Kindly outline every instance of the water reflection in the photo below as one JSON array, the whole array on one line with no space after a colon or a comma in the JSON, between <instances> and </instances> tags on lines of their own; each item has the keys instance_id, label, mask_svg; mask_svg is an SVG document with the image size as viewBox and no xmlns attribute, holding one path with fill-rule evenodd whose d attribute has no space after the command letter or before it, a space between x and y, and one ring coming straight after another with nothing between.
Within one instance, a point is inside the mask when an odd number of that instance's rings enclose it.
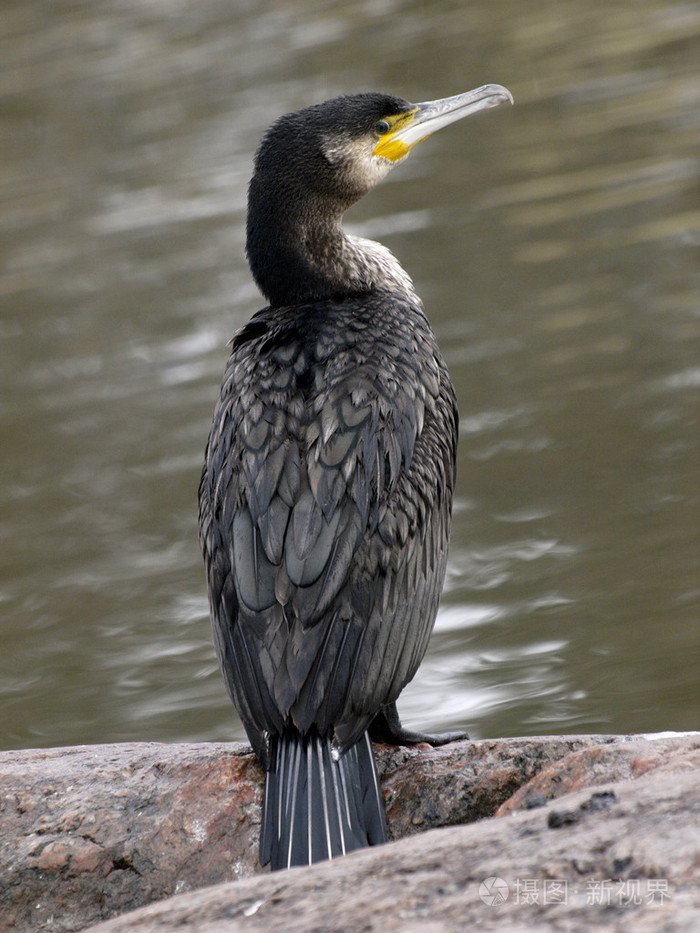
<instances>
[{"instance_id":1,"label":"water reflection","mask_svg":"<svg viewBox=\"0 0 700 933\"><path fill-rule=\"evenodd\" d=\"M696 58L700 13L693 5L653 2L614 6L575 0L545 5L436 2L309 3L160 5L76 5L24 0L5 3L0 18L2 124L0 244L0 532L3 659L0 663L0 744L6 747L99 741L241 737L214 663L196 530L195 495L204 442L230 335L261 304L243 257L245 195L254 148L262 131L279 113L340 92L372 87L424 100L496 80L512 88L518 106L437 136L347 217L349 230L386 241L413 274L450 365L462 408L459 483L446 591L429 657L401 703L405 720L421 728L466 727L473 735L694 727L698 685L686 660L698 649L698 560L697 345L700 298L697 122L700 100Z\"/></svg>"}]
</instances>

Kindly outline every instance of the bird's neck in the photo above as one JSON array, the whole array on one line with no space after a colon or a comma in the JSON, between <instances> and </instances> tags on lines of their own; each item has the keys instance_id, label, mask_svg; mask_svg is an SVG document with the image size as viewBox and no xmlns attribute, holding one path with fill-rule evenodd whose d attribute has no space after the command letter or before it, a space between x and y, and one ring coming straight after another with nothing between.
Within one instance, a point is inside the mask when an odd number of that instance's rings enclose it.
<instances>
[{"instance_id":1,"label":"bird's neck","mask_svg":"<svg viewBox=\"0 0 700 933\"><path fill-rule=\"evenodd\" d=\"M286 199L267 198L261 203L255 196L251 185L247 237L247 251L252 273L260 289L273 306L300 304L326 299L336 299L383 288L408 294L415 299L411 280L387 248L375 242L346 234L342 228L342 208L296 201L292 208Z\"/></svg>"}]
</instances>

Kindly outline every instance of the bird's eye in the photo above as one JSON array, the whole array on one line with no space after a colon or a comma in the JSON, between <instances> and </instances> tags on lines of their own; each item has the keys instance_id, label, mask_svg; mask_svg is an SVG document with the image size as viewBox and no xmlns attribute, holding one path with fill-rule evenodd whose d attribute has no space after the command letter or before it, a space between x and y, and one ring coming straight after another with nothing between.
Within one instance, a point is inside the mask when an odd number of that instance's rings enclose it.
<instances>
[{"instance_id":1,"label":"bird's eye","mask_svg":"<svg viewBox=\"0 0 700 933\"><path fill-rule=\"evenodd\" d=\"M381 136L387 134L391 128L389 123L385 120L381 120L377 122L374 128L376 133Z\"/></svg>"}]
</instances>

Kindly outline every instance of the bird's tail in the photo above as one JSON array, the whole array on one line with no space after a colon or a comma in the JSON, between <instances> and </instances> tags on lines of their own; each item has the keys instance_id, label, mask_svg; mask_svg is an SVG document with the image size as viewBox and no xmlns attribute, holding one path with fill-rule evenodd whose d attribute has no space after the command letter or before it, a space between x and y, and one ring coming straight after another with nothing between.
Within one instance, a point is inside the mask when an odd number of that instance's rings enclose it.
<instances>
[{"instance_id":1,"label":"bird's tail","mask_svg":"<svg viewBox=\"0 0 700 933\"><path fill-rule=\"evenodd\" d=\"M339 756L328 738L312 733L302 736L297 732L289 731L270 738L270 768L266 776L260 844L260 864L271 862L271 869L275 870L334 858L355 849L386 842L386 821L371 744L367 733Z\"/></svg>"}]
</instances>

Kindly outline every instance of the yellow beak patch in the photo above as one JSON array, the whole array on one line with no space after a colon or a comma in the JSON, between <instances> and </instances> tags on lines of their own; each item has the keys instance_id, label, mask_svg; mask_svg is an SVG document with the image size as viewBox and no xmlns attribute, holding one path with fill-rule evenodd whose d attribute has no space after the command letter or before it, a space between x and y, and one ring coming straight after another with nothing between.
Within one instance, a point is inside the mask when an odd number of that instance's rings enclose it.
<instances>
[{"instance_id":1,"label":"yellow beak patch","mask_svg":"<svg viewBox=\"0 0 700 933\"><path fill-rule=\"evenodd\" d=\"M373 151L373 155L385 158L393 162L397 161L406 156L416 143L408 145L400 139L400 132L411 123L419 108L414 108L413 110L384 118L391 128L389 132L381 136Z\"/></svg>"}]
</instances>

